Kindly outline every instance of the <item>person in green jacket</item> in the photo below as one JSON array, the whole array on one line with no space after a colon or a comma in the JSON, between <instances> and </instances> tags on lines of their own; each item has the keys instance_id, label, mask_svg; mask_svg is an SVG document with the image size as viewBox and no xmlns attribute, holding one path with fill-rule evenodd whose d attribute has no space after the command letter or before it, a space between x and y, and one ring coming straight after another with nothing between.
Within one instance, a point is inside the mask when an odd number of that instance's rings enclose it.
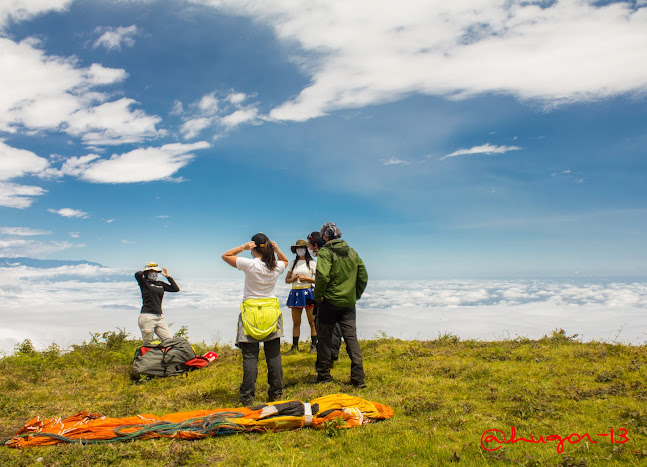
<instances>
[{"instance_id":1,"label":"person in green jacket","mask_svg":"<svg viewBox=\"0 0 647 467\"><path fill-rule=\"evenodd\" d=\"M333 380L330 372L332 361L331 356L332 334L335 324L339 323L351 362L350 383L356 387L361 388L366 387L361 350L357 339L355 302L360 298L366 287L368 278L364 263L354 249L350 248L347 242L341 239L341 231L334 223L328 222L321 227L320 234L326 242L319 250L315 281L314 296L315 301L319 302L318 311L319 324L318 333L317 360L315 364L317 375L317 382L328 382Z\"/></svg>"}]
</instances>

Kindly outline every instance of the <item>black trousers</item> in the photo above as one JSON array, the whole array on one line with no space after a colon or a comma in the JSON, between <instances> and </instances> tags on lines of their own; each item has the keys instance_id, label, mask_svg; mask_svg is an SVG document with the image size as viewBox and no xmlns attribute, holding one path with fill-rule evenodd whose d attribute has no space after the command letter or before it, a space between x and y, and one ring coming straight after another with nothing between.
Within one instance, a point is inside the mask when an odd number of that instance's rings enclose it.
<instances>
[{"instance_id":1,"label":"black trousers","mask_svg":"<svg viewBox=\"0 0 647 467\"><path fill-rule=\"evenodd\" d=\"M336 324L340 326L341 333L346 344L346 349L351 361L351 369L350 382L354 385L364 385L364 375L362 355L357 337L356 322L356 312L355 307L337 307L325 301L319 303L318 314L319 318L317 356L315 367L317 374L317 380L323 382L332 380L330 372L332 361L331 353L333 332Z\"/></svg>"},{"instance_id":2,"label":"black trousers","mask_svg":"<svg viewBox=\"0 0 647 467\"><path fill-rule=\"evenodd\" d=\"M332 361L337 361L339 357L339 353L342 341L342 337L341 330L339 323L335 323L332 334L331 343L331 355ZM318 311L319 303L315 302L313 312L315 316L315 327L317 331L317 334L319 334L319 323L320 323Z\"/></svg>"},{"instance_id":3,"label":"black trousers","mask_svg":"<svg viewBox=\"0 0 647 467\"><path fill-rule=\"evenodd\" d=\"M255 396L256 383L258 371L258 367L259 343L247 343L241 342L237 344L241 350L243 359L243 381L240 387L240 399L245 403L251 403ZM277 400L282 397L283 389L283 374L280 350L280 337L263 343L268 372L268 395L271 400Z\"/></svg>"}]
</instances>

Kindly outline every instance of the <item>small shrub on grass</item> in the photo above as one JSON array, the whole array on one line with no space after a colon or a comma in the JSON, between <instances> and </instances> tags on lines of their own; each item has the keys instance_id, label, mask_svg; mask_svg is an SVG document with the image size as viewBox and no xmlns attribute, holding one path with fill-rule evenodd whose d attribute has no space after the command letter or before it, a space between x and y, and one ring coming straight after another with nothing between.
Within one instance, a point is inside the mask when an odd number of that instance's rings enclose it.
<instances>
[{"instance_id":1,"label":"small shrub on grass","mask_svg":"<svg viewBox=\"0 0 647 467\"><path fill-rule=\"evenodd\" d=\"M324 430L329 437L339 436L343 427L346 426L346 422L340 416L331 420L326 420L323 424Z\"/></svg>"},{"instance_id":2,"label":"small shrub on grass","mask_svg":"<svg viewBox=\"0 0 647 467\"><path fill-rule=\"evenodd\" d=\"M24 341L16 345L14 349L14 356L27 355L32 355L37 352L32 343L30 339L25 339Z\"/></svg>"}]
</instances>

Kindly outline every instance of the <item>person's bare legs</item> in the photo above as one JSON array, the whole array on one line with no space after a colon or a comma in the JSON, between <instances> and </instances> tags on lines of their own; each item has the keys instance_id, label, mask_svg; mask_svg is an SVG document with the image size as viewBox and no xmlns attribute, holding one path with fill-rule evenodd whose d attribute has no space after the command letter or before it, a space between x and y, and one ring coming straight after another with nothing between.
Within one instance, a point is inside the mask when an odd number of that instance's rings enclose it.
<instances>
[{"instance_id":1,"label":"person's bare legs","mask_svg":"<svg viewBox=\"0 0 647 467\"><path fill-rule=\"evenodd\" d=\"M298 351L298 343L300 335L301 317L303 308L299 307L291 307L291 311L293 324L293 341L291 349L285 354L288 355L294 353Z\"/></svg>"}]
</instances>

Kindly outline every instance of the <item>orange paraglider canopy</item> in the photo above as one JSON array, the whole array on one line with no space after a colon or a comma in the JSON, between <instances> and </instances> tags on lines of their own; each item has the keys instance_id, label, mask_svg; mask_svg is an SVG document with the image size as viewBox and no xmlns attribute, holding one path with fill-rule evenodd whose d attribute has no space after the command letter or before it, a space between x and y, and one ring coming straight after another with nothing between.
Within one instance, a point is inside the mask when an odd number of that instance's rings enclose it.
<instances>
[{"instance_id":1,"label":"orange paraglider canopy","mask_svg":"<svg viewBox=\"0 0 647 467\"><path fill-rule=\"evenodd\" d=\"M297 400L275 402L252 407L231 408L172 413L161 417L151 414L144 414L121 418L110 418L97 413L82 412L63 420L59 417L46 420L37 417L29 421L11 439L4 441L6 446L16 448L51 445L65 442L72 443L90 444L165 437L169 438L193 440L212 436L244 432L285 431L309 426L316 429L324 429L327 421L340 420L340 428L350 428L390 418L394 415L393 409L385 405L344 394L334 394L315 399L308 404Z\"/></svg>"}]
</instances>

